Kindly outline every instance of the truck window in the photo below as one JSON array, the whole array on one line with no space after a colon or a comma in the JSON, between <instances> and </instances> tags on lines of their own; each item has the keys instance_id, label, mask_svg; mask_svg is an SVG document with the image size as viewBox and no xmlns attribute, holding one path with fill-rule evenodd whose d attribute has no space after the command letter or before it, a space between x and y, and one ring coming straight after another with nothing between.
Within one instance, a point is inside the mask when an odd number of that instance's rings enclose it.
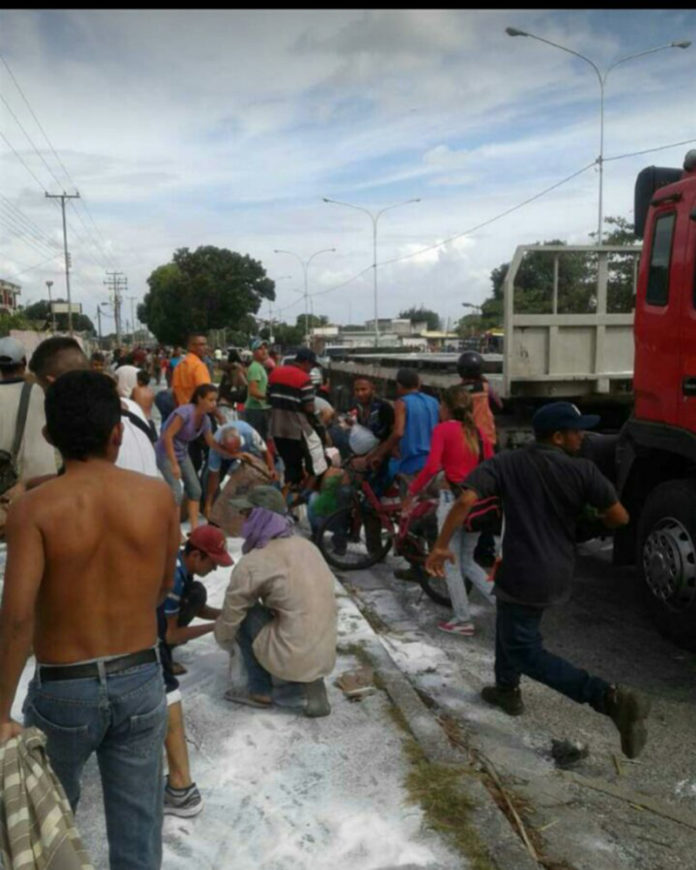
<instances>
[{"instance_id":1,"label":"truck window","mask_svg":"<svg viewBox=\"0 0 696 870\"><path fill-rule=\"evenodd\" d=\"M669 291L669 274L673 233L676 216L672 211L657 218L653 235L651 255L646 296L646 304L665 307L668 303Z\"/></svg>"}]
</instances>

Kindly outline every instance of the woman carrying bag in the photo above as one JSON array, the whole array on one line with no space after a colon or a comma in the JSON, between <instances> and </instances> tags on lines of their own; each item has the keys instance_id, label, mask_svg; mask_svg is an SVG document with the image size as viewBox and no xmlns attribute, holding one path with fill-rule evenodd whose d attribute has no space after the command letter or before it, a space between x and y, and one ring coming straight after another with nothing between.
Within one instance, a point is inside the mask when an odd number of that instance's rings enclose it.
<instances>
[{"instance_id":1,"label":"woman carrying bag","mask_svg":"<svg viewBox=\"0 0 696 870\"><path fill-rule=\"evenodd\" d=\"M458 496L458 487L480 462L493 456L493 446L487 436L478 430L473 420L473 402L470 394L461 384L447 388L443 393L440 406L441 422L433 429L430 453L423 469L411 484L404 507L408 511L414 498L440 471L444 471L447 487L440 490L437 514L438 530L442 529L447 516ZM480 534L462 527L457 529L452 539L451 548L455 555L455 562L445 562L445 578L452 603L453 615L450 620L438 622L438 629L448 633L468 637L473 635L474 631L464 579L468 578L490 604L495 603L487 573L474 561L474 553Z\"/></svg>"}]
</instances>

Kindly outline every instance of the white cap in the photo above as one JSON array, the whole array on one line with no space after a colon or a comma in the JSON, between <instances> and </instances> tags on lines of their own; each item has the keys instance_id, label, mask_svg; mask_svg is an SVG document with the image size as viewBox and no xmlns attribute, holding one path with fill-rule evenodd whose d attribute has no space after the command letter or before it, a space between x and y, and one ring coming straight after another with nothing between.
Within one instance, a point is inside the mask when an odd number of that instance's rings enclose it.
<instances>
[{"instance_id":1,"label":"white cap","mask_svg":"<svg viewBox=\"0 0 696 870\"><path fill-rule=\"evenodd\" d=\"M14 366L20 364L26 360L26 353L22 344L17 340L11 337L0 338L0 367Z\"/></svg>"}]
</instances>

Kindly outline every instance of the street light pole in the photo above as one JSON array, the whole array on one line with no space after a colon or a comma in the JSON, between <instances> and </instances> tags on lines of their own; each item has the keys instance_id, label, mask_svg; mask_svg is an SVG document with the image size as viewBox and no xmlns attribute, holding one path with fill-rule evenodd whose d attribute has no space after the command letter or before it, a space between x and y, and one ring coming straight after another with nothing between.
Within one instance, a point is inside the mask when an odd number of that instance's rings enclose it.
<instances>
[{"instance_id":1,"label":"street light pole","mask_svg":"<svg viewBox=\"0 0 696 870\"><path fill-rule=\"evenodd\" d=\"M363 207L325 197L322 198L325 203L337 204L364 212L370 217L373 227L373 282L374 316L375 347L379 346L378 303L377 255L377 226L379 219L386 211L408 204L420 202L420 198L414 198L388 206L375 213Z\"/></svg>"},{"instance_id":2,"label":"street light pole","mask_svg":"<svg viewBox=\"0 0 696 870\"><path fill-rule=\"evenodd\" d=\"M597 244L602 245L603 206L604 144L604 117L605 87L609 73L618 65L637 58L663 50L671 48L677 48L686 49L691 45L691 41L675 41L626 56L619 58L602 72L595 62L581 53L543 37L511 27L507 27L505 32L512 37L524 36L544 43L573 55L589 64L596 74L600 89L600 132L599 155L596 161L598 165L599 176L598 213Z\"/></svg>"},{"instance_id":3,"label":"street light pole","mask_svg":"<svg viewBox=\"0 0 696 870\"><path fill-rule=\"evenodd\" d=\"M303 260L297 253L291 251L280 249L274 249L274 253L284 253L293 256L298 259L302 266L304 275L304 283L305 323L305 341L309 346L309 313L308 302L309 298L308 287L308 269L311 262L315 257L322 253L331 252L336 252L335 248L322 249L313 253L307 260Z\"/></svg>"}]
</instances>

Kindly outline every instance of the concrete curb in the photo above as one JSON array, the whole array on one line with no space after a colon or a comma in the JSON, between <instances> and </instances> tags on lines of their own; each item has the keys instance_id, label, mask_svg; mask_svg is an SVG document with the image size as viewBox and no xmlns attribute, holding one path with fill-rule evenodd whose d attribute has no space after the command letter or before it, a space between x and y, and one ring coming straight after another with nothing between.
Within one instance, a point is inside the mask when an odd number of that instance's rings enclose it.
<instances>
[{"instance_id":1,"label":"concrete curb","mask_svg":"<svg viewBox=\"0 0 696 870\"><path fill-rule=\"evenodd\" d=\"M462 752L452 746L444 731L404 674L397 666L377 634L360 610L354 598L337 579L341 597L346 599L357 618L364 624L368 637L361 642L361 646L395 707L399 710L424 754L429 762L471 769L471 764ZM478 777L462 777L461 787L473 805L472 821L494 867L498 870L539 870L540 865L531 857L486 788Z\"/></svg>"}]
</instances>

